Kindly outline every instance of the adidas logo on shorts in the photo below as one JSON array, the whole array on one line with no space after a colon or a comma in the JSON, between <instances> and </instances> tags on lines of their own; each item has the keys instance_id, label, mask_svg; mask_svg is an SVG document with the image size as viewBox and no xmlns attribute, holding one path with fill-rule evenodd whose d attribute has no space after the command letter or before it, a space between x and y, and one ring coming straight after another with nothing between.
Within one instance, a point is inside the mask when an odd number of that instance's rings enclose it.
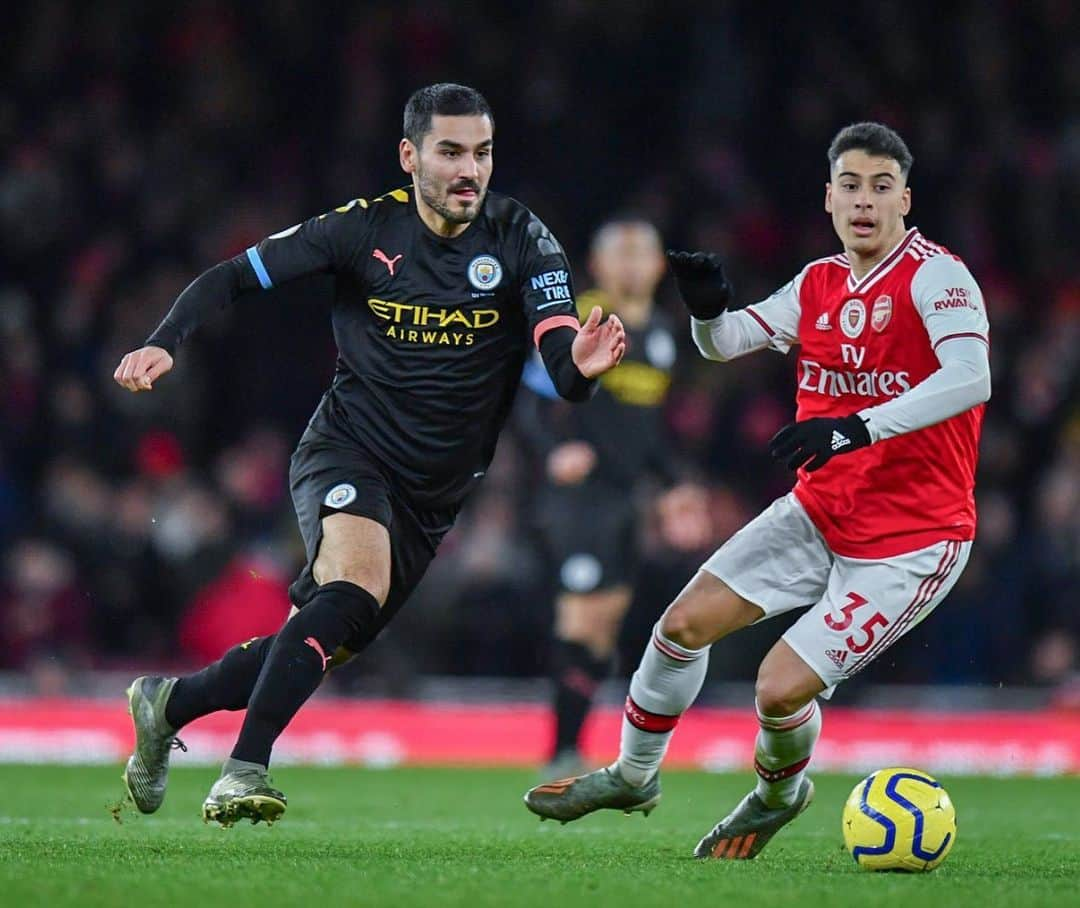
<instances>
[{"instance_id":1,"label":"adidas logo on shorts","mask_svg":"<svg viewBox=\"0 0 1080 908\"><path fill-rule=\"evenodd\" d=\"M831 649L824 652L836 666L838 668L842 669L848 655L848 650L833 650Z\"/></svg>"}]
</instances>

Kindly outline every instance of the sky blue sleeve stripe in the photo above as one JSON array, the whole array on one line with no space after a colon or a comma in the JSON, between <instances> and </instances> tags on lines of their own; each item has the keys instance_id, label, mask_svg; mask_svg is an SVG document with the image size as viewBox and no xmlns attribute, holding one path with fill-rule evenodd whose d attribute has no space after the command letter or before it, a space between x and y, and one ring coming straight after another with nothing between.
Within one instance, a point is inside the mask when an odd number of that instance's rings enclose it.
<instances>
[{"instance_id":1,"label":"sky blue sleeve stripe","mask_svg":"<svg viewBox=\"0 0 1080 908\"><path fill-rule=\"evenodd\" d=\"M270 289L274 286L256 247L252 246L246 250L247 257L252 266L263 289Z\"/></svg>"},{"instance_id":2,"label":"sky blue sleeve stripe","mask_svg":"<svg viewBox=\"0 0 1080 908\"><path fill-rule=\"evenodd\" d=\"M536 358L530 358L525 365L522 376L522 381L525 386L540 397L548 399L558 399L559 395L544 365Z\"/></svg>"}]
</instances>

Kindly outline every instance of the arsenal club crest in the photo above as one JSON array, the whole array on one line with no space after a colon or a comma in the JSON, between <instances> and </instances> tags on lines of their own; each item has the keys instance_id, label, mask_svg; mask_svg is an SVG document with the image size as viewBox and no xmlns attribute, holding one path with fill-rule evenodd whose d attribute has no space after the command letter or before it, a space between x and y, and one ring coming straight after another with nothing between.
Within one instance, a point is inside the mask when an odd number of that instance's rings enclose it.
<instances>
[{"instance_id":1,"label":"arsenal club crest","mask_svg":"<svg viewBox=\"0 0 1080 908\"><path fill-rule=\"evenodd\" d=\"M881 333L891 320L893 306L891 297L887 295L882 295L874 302L871 313L871 326L875 332Z\"/></svg>"},{"instance_id":2,"label":"arsenal club crest","mask_svg":"<svg viewBox=\"0 0 1080 908\"><path fill-rule=\"evenodd\" d=\"M866 320L866 308L862 300L855 298L846 301L841 309L840 318L840 328L847 337L854 339L860 336L865 326Z\"/></svg>"}]
</instances>

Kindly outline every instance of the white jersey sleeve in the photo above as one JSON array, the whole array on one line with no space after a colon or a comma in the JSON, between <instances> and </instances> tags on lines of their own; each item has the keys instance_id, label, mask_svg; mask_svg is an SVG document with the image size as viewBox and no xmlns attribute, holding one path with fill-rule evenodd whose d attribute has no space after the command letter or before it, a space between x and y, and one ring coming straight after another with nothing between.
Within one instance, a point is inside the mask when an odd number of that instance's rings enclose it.
<instances>
[{"instance_id":1,"label":"white jersey sleeve","mask_svg":"<svg viewBox=\"0 0 1080 908\"><path fill-rule=\"evenodd\" d=\"M941 343L953 337L976 337L988 344L989 326L982 293L973 276L962 262L948 255L939 255L928 259L918 268L911 282L912 299L925 324L932 347L936 350Z\"/></svg>"},{"instance_id":2,"label":"white jersey sleeve","mask_svg":"<svg viewBox=\"0 0 1080 908\"><path fill-rule=\"evenodd\" d=\"M724 312L716 318L704 321L691 318L692 336L702 356L711 360L726 361L766 347L785 353L798 341L798 329L801 312L799 296L806 269L767 298L740 310Z\"/></svg>"},{"instance_id":3,"label":"white jersey sleeve","mask_svg":"<svg viewBox=\"0 0 1080 908\"><path fill-rule=\"evenodd\" d=\"M886 403L860 411L873 442L934 425L988 400L991 392L988 343L989 325L981 292L973 277L963 263L945 254L926 260L912 279L912 299L921 316L941 367L913 388Z\"/></svg>"},{"instance_id":4,"label":"white jersey sleeve","mask_svg":"<svg viewBox=\"0 0 1080 908\"><path fill-rule=\"evenodd\" d=\"M936 351L941 367L909 390L884 404L862 410L859 414L866 424L872 443L934 425L988 400L991 392L991 385L988 349L985 343L973 337L955 337Z\"/></svg>"}]
</instances>

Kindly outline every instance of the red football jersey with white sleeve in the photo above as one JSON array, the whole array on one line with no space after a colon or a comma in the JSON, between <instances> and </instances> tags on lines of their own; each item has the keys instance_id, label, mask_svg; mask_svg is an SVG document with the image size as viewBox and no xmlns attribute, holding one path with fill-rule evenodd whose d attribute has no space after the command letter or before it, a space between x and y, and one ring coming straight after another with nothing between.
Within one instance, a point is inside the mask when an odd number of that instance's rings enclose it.
<instances>
[{"instance_id":1,"label":"red football jersey with white sleeve","mask_svg":"<svg viewBox=\"0 0 1080 908\"><path fill-rule=\"evenodd\" d=\"M809 263L797 278L768 299L745 309L770 335L770 345L782 352L799 343L798 365L797 418L842 417L888 401L920 383L941 366L934 351L952 338L975 337L989 343L989 327L981 291L962 261L912 228L898 245L871 271L857 281L843 254ZM972 540L975 530L974 482L984 405L979 405L935 425L889 438L832 460L812 474L800 468L794 492L834 552L850 557L879 558L905 553L945 540Z\"/></svg>"}]
</instances>

